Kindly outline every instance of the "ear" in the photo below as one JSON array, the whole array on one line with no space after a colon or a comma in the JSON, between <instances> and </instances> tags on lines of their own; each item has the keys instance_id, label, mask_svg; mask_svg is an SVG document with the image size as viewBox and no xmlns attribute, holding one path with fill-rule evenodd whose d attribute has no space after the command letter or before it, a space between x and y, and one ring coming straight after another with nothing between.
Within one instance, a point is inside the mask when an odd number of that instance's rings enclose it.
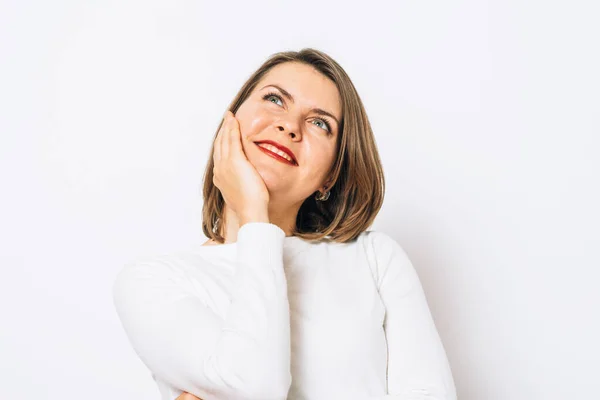
<instances>
[{"instance_id":1,"label":"ear","mask_svg":"<svg viewBox=\"0 0 600 400\"><path fill-rule=\"evenodd\" d=\"M332 184L332 179L328 179L328 181L327 179L323 185L323 191L326 191L331 188Z\"/></svg>"}]
</instances>

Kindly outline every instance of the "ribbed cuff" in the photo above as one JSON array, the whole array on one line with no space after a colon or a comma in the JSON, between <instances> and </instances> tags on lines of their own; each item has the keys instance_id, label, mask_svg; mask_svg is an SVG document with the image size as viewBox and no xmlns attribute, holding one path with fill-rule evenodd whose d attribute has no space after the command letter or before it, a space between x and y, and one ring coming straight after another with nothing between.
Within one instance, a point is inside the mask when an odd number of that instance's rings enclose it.
<instances>
[{"instance_id":1,"label":"ribbed cuff","mask_svg":"<svg viewBox=\"0 0 600 400\"><path fill-rule=\"evenodd\" d=\"M261 260L270 264L274 261L281 262L283 255L283 245L285 236L285 232L278 226L274 224L266 222L248 222L241 226L238 231L237 238L237 254L239 260Z\"/></svg>"}]
</instances>

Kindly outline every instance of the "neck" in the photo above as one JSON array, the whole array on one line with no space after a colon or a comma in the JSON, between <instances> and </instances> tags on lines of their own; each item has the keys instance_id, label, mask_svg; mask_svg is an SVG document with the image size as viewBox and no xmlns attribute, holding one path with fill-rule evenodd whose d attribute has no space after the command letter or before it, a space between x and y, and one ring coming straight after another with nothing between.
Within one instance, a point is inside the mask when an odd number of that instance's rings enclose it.
<instances>
[{"instance_id":1,"label":"neck","mask_svg":"<svg viewBox=\"0 0 600 400\"><path fill-rule=\"evenodd\" d=\"M285 236L291 236L295 226L297 214L301 204L286 207L271 201L268 208L269 222L278 226L285 232ZM224 229L223 236L225 240L225 243L232 243L237 241L237 234L240 227L240 221L234 210L233 210L225 204L224 209Z\"/></svg>"}]
</instances>

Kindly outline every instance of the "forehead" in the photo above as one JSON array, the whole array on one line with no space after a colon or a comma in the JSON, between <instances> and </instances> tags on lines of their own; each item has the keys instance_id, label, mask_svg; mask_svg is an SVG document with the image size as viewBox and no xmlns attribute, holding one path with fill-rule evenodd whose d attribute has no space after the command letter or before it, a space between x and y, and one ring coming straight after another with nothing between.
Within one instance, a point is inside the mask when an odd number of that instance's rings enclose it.
<instances>
[{"instance_id":1,"label":"forehead","mask_svg":"<svg viewBox=\"0 0 600 400\"><path fill-rule=\"evenodd\" d=\"M296 62L287 62L273 67L256 86L256 90L260 90L266 85L274 84L281 87L287 91L294 97L295 105L311 108L321 108L332 113L341 121L341 102L339 93L335 83L317 70L312 66ZM273 88L266 88L265 91Z\"/></svg>"}]
</instances>

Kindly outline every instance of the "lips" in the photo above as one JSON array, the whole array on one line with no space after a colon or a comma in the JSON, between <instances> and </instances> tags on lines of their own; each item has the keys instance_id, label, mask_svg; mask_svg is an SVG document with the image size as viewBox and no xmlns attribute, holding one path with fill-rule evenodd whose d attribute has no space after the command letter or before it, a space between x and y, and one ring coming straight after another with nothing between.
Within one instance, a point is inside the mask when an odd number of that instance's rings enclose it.
<instances>
[{"instance_id":1,"label":"lips","mask_svg":"<svg viewBox=\"0 0 600 400\"><path fill-rule=\"evenodd\" d=\"M255 142L256 145L262 144L268 144L276 148L284 153L292 159L292 162L281 156L263 147L258 146L262 151L266 152L271 155L290 164L294 165L298 165L297 159L291 150L281 144L271 140L266 140Z\"/></svg>"}]
</instances>

